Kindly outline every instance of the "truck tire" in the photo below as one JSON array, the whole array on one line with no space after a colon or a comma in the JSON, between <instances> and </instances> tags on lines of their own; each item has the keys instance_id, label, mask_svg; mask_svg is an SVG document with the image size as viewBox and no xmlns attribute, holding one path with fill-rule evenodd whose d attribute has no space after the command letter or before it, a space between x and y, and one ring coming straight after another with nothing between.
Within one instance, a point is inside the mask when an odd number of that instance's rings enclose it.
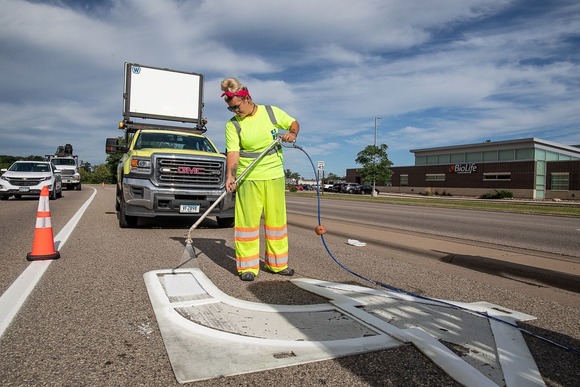
<instances>
[{"instance_id":1,"label":"truck tire","mask_svg":"<svg viewBox=\"0 0 580 387\"><path fill-rule=\"evenodd\" d=\"M74 188L76 190L80 190L78 191L82 190L82 185L83 184L79 183L77 184L76 184Z\"/></svg>"},{"instance_id":2,"label":"truck tire","mask_svg":"<svg viewBox=\"0 0 580 387\"><path fill-rule=\"evenodd\" d=\"M138 217L133 216L129 216L125 214L125 205L124 201L121 201L119 210L117 213L120 228L133 228L137 227L138 223Z\"/></svg>"},{"instance_id":3,"label":"truck tire","mask_svg":"<svg viewBox=\"0 0 580 387\"><path fill-rule=\"evenodd\" d=\"M5 195L1 195L0 198L0 200L8 200L9 198L9 196Z\"/></svg>"},{"instance_id":4,"label":"truck tire","mask_svg":"<svg viewBox=\"0 0 580 387\"><path fill-rule=\"evenodd\" d=\"M118 212L120 211L121 193L118 187L117 187L116 191L115 208L116 212Z\"/></svg>"},{"instance_id":5,"label":"truck tire","mask_svg":"<svg viewBox=\"0 0 580 387\"><path fill-rule=\"evenodd\" d=\"M216 220L220 228L230 228L234 226L235 218L233 217L224 218L220 217L216 217Z\"/></svg>"}]
</instances>

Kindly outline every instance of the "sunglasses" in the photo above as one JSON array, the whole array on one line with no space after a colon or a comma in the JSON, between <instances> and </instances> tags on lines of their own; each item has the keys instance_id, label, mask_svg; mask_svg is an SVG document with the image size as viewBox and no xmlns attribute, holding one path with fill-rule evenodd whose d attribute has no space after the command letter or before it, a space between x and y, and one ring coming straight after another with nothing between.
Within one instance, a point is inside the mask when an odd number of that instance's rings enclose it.
<instances>
[{"instance_id":1,"label":"sunglasses","mask_svg":"<svg viewBox=\"0 0 580 387\"><path fill-rule=\"evenodd\" d=\"M229 110L231 112L235 112L240 111L240 104L237 105L231 106L226 107L228 108L226 109Z\"/></svg>"}]
</instances>

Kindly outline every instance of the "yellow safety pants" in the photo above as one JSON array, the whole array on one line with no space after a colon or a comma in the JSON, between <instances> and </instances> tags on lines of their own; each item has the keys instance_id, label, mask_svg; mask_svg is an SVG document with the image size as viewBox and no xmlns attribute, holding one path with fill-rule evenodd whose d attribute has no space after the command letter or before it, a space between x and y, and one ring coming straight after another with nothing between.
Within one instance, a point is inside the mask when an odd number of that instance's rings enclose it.
<instances>
[{"instance_id":1,"label":"yellow safety pants","mask_svg":"<svg viewBox=\"0 0 580 387\"><path fill-rule=\"evenodd\" d=\"M257 275L259 271L260 255L260 222L263 213L264 219L264 228L266 241L264 263L265 268L273 272L282 271L288 267L288 244L285 193L285 178L273 179L275 180L243 180L236 189L235 212L235 245L237 269L238 273L251 272Z\"/></svg>"}]
</instances>

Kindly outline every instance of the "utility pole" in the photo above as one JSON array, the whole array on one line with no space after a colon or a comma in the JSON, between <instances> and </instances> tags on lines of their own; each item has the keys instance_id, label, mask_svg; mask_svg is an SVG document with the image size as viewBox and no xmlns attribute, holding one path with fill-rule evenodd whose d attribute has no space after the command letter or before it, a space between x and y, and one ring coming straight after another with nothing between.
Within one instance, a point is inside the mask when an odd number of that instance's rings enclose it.
<instances>
[{"instance_id":1,"label":"utility pole","mask_svg":"<svg viewBox=\"0 0 580 387\"><path fill-rule=\"evenodd\" d=\"M377 196L375 187L376 183L376 154L373 154L373 170L374 168L373 175L373 179L372 196L375 197ZM377 120L378 120L382 119L379 117L374 117L374 144L375 150L376 152L377 140Z\"/></svg>"}]
</instances>

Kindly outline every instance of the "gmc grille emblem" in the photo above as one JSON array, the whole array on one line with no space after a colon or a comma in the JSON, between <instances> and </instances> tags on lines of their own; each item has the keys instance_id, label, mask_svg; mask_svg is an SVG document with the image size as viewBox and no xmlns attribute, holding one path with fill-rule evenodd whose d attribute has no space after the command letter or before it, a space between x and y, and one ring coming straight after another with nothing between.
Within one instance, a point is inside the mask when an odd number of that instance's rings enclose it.
<instances>
[{"instance_id":1,"label":"gmc grille emblem","mask_svg":"<svg viewBox=\"0 0 580 387\"><path fill-rule=\"evenodd\" d=\"M177 173L180 174L199 174L203 172L205 170L202 168L195 168L183 166L181 166L177 168Z\"/></svg>"}]
</instances>

